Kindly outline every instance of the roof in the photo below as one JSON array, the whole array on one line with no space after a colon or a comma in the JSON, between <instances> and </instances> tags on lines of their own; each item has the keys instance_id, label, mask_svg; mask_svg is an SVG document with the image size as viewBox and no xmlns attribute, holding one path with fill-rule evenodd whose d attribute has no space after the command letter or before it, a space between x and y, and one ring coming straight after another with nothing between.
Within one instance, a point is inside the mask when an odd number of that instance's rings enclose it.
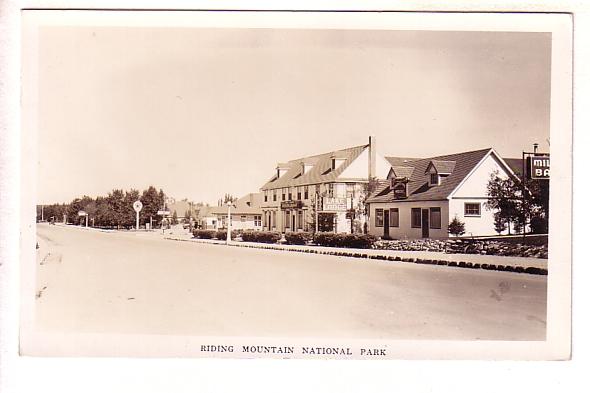
<instances>
[{"instance_id":1,"label":"roof","mask_svg":"<svg viewBox=\"0 0 590 393\"><path fill-rule=\"evenodd\" d=\"M488 148L479 150L435 157L416 160L404 163L404 166L410 166L414 168L408 183L408 198L403 201L442 200L446 199L472 170L492 149ZM429 175L426 171L428 167L432 162L456 162L452 171L447 177L441 179L440 185L434 186L429 186ZM367 201L368 203L385 202L390 202L394 201L393 193L390 186L390 182L380 182L375 192Z\"/></svg>"},{"instance_id":2,"label":"roof","mask_svg":"<svg viewBox=\"0 0 590 393\"><path fill-rule=\"evenodd\" d=\"M322 154L292 160L287 163L289 169L279 178L275 175L265 184L261 188L261 190L275 189L294 186L316 184L336 181L338 177L369 145L358 146L330 152ZM332 171L332 157L344 159L344 162ZM314 163L313 167L306 172L308 173L303 173L303 163L309 164Z\"/></svg>"},{"instance_id":3,"label":"roof","mask_svg":"<svg viewBox=\"0 0 590 393\"><path fill-rule=\"evenodd\" d=\"M503 158L503 159L510 168L519 178L522 177L523 167L523 160L519 158Z\"/></svg>"},{"instance_id":4,"label":"roof","mask_svg":"<svg viewBox=\"0 0 590 393\"><path fill-rule=\"evenodd\" d=\"M262 193L249 193L242 197L237 200L234 204L235 207L231 209L232 214L238 214L262 215L262 210L260 207L263 199ZM227 214L227 205L222 206L213 206L208 209L208 214Z\"/></svg>"},{"instance_id":5,"label":"roof","mask_svg":"<svg viewBox=\"0 0 590 393\"><path fill-rule=\"evenodd\" d=\"M420 158L399 157L385 157L385 159L389 162L391 166L404 166L409 162L413 161L420 160Z\"/></svg>"},{"instance_id":6,"label":"roof","mask_svg":"<svg viewBox=\"0 0 590 393\"><path fill-rule=\"evenodd\" d=\"M393 171L393 177L400 178L410 178L414 170L414 167L408 166L392 166L390 172Z\"/></svg>"}]
</instances>

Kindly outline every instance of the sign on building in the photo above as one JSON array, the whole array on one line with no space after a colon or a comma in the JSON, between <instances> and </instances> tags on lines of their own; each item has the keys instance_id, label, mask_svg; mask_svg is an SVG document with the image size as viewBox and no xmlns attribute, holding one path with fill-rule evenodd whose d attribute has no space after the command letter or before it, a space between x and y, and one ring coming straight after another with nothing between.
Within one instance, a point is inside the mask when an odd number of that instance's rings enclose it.
<instances>
[{"instance_id":1,"label":"sign on building","mask_svg":"<svg viewBox=\"0 0 590 393\"><path fill-rule=\"evenodd\" d=\"M408 179L405 178L401 179L392 179L392 187L394 199L406 199L407 197L407 180Z\"/></svg>"},{"instance_id":2,"label":"sign on building","mask_svg":"<svg viewBox=\"0 0 590 393\"><path fill-rule=\"evenodd\" d=\"M281 207L281 209L297 209L302 207L302 201L294 200L290 200L292 201L282 201L280 205Z\"/></svg>"},{"instance_id":3,"label":"sign on building","mask_svg":"<svg viewBox=\"0 0 590 393\"><path fill-rule=\"evenodd\" d=\"M324 199L323 197L323 211L346 211L347 209L347 200L348 199L344 198L325 197Z\"/></svg>"},{"instance_id":4,"label":"sign on building","mask_svg":"<svg viewBox=\"0 0 590 393\"><path fill-rule=\"evenodd\" d=\"M533 156L529 157L530 163L530 179L549 179L550 175L550 156Z\"/></svg>"}]
</instances>

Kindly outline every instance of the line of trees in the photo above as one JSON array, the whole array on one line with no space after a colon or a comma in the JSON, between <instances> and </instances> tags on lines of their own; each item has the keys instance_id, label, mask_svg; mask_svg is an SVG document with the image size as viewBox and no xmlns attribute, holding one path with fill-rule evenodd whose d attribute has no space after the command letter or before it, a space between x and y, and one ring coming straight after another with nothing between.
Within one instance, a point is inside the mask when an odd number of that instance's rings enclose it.
<instances>
[{"instance_id":1,"label":"line of trees","mask_svg":"<svg viewBox=\"0 0 590 393\"><path fill-rule=\"evenodd\" d=\"M158 192L155 187L151 186L141 193L135 189L125 191L121 189L115 189L106 196L100 196L93 198L86 195L80 198L76 198L67 204L52 204L43 206L43 218L48 221L62 222L65 215L66 222L79 225L84 225L86 217L77 215L81 210L88 214L89 225L108 228L130 228L134 226L136 214L132 204L139 199L142 203L143 207L140 213L140 224L144 225L152 220L152 225L159 225L162 217L157 215L158 210L164 208L166 195L161 188ZM37 206L37 220L41 221L41 206Z\"/></svg>"}]
</instances>

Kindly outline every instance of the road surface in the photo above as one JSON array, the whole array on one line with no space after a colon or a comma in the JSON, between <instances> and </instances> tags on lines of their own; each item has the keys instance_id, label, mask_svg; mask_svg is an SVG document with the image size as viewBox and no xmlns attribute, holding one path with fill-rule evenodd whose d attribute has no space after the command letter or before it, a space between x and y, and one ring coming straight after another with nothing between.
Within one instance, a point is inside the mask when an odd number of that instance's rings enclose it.
<instances>
[{"instance_id":1,"label":"road surface","mask_svg":"<svg viewBox=\"0 0 590 393\"><path fill-rule=\"evenodd\" d=\"M166 240L158 233L106 232L39 223L37 261L36 328L46 331L93 333L122 333L245 336L282 336L380 339L545 340L547 276L412 264L204 244Z\"/></svg>"}]
</instances>

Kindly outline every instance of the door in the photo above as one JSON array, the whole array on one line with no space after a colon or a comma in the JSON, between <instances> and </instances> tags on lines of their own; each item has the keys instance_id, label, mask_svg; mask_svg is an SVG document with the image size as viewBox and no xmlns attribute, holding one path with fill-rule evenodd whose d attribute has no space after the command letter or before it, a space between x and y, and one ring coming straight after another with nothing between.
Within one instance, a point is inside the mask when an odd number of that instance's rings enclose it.
<instances>
[{"instance_id":1,"label":"door","mask_svg":"<svg viewBox=\"0 0 590 393\"><path fill-rule=\"evenodd\" d=\"M295 232L296 230L296 216L295 211L293 211L292 216L292 223L291 230Z\"/></svg>"},{"instance_id":2,"label":"door","mask_svg":"<svg viewBox=\"0 0 590 393\"><path fill-rule=\"evenodd\" d=\"M383 238L389 238L389 226L390 228L389 221L390 221L389 210L387 209L384 210L383 225L384 230L383 228L384 233L383 234Z\"/></svg>"},{"instance_id":3,"label":"door","mask_svg":"<svg viewBox=\"0 0 590 393\"><path fill-rule=\"evenodd\" d=\"M422 237L424 238L428 238L429 236L429 210L427 209L422 209Z\"/></svg>"}]
</instances>

